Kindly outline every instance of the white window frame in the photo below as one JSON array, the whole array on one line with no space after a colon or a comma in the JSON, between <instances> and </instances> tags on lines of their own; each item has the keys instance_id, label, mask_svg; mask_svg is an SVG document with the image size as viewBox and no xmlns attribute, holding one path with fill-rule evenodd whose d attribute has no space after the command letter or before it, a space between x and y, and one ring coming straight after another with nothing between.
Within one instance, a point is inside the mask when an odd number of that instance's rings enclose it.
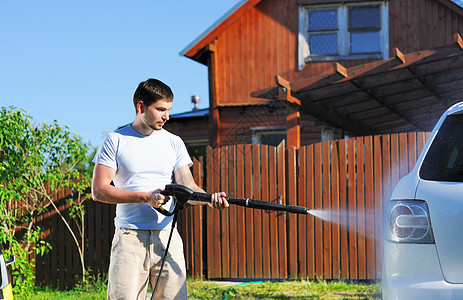
<instances>
[{"instance_id":1,"label":"white window frame","mask_svg":"<svg viewBox=\"0 0 463 300\"><path fill-rule=\"evenodd\" d=\"M299 8L298 63L300 71L307 62L328 61L333 61L359 59L389 59L389 48L388 11L388 1L372 1L370 2L348 2L324 4L301 4ZM380 53L360 53L350 54L350 37L348 29L348 7L371 6L380 6L381 25L380 36ZM337 9L338 13L338 49L339 53L336 55L311 55L308 41L309 11L320 10L326 10L329 9Z\"/></svg>"},{"instance_id":2,"label":"white window frame","mask_svg":"<svg viewBox=\"0 0 463 300\"><path fill-rule=\"evenodd\" d=\"M276 135L283 135L285 136L284 140L286 140L287 136L287 132L285 127L281 127L277 126L279 127L253 127L249 129L252 131L252 144L261 144L262 138L263 135L267 135L271 134Z\"/></svg>"}]
</instances>

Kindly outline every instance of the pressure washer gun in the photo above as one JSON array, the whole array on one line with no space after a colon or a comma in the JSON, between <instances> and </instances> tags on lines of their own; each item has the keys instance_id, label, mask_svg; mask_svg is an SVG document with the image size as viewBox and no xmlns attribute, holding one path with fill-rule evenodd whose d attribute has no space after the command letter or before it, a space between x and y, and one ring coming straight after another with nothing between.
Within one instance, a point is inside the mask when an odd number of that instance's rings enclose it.
<instances>
[{"instance_id":1,"label":"pressure washer gun","mask_svg":"<svg viewBox=\"0 0 463 300\"><path fill-rule=\"evenodd\" d=\"M211 194L195 192L185 186L177 184L167 184L161 194L168 196L173 196L175 203L174 210L169 211L162 207L155 208L157 211L166 216L173 216L172 227L160 268L159 274L161 274L163 269L164 263L167 256L174 228L177 220L178 214L184 207L189 200L211 203ZM283 211L287 212L307 215L309 213L309 209L304 207L298 206L285 205L263 201L244 198L245 199L226 197L227 203L251 208L278 211ZM160 276L158 276L151 297L153 299L158 287Z\"/></svg>"},{"instance_id":2,"label":"pressure washer gun","mask_svg":"<svg viewBox=\"0 0 463 300\"><path fill-rule=\"evenodd\" d=\"M161 193L166 196L172 196L176 202L175 207L173 211L168 211L162 207L156 210L167 216L171 216L177 211L181 210L189 200L201 202L211 202L211 194L195 192L185 186L177 184L168 184ZM268 210L277 211L281 211L298 214L303 214L305 215L309 213L309 209L305 207L288 205L285 205L258 200L243 198L236 198L226 197L229 204L241 206L250 208Z\"/></svg>"}]
</instances>

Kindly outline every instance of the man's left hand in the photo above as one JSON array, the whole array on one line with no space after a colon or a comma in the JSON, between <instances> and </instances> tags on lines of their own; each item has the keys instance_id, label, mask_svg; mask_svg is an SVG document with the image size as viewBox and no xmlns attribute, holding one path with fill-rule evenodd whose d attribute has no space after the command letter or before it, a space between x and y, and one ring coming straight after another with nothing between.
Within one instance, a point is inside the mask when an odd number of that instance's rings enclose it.
<instances>
[{"instance_id":1,"label":"man's left hand","mask_svg":"<svg viewBox=\"0 0 463 300\"><path fill-rule=\"evenodd\" d=\"M229 204L226 197L226 193L224 192L216 192L218 193L213 193L211 196L211 201L208 205L213 208L221 210L229 207Z\"/></svg>"}]
</instances>

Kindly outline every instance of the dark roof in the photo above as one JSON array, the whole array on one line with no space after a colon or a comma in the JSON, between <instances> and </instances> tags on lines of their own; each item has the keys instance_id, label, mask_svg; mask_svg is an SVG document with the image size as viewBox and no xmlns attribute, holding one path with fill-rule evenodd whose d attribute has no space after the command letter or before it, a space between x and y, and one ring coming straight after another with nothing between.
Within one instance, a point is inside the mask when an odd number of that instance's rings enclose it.
<instances>
[{"instance_id":1,"label":"dark roof","mask_svg":"<svg viewBox=\"0 0 463 300\"><path fill-rule=\"evenodd\" d=\"M411 53L404 55L397 48L395 57L388 59L365 64L347 69L336 63L331 73L289 82L279 79L276 86L253 92L250 96L271 99L281 99L289 88L291 96L301 100L300 110L336 127L343 128L353 135L361 135L413 131L427 131L431 130L442 113L450 106L463 100L463 43L459 35L455 35L455 43L450 45Z\"/></svg>"},{"instance_id":2,"label":"dark roof","mask_svg":"<svg viewBox=\"0 0 463 300\"><path fill-rule=\"evenodd\" d=\"M186 112L175 114L170 115L170 119L188 118L201 117L208 116L209 112L209 108L205 108L203 109L198 109Z\"/></svg>"}]
</instances>

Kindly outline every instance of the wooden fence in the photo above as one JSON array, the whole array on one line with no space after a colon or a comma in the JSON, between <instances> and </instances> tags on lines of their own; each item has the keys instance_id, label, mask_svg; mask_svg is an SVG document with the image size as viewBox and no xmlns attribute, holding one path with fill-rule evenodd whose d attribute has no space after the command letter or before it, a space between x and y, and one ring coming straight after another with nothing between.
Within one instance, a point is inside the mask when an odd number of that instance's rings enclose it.
<instances>
[{"instance_id":1,"label":"wooden fence","mask_svg":"<svg viewBox=\"0 0 463 300\"><path fill-rule=\"evenodd\" d=\"M263 145L243 145L227 146L215 149L209 148L204 162L195 159L193 171L196 182L208 191L226 191L229 196L259 199L278 203L310 207L315 215L298 215L250 209L234 206L220 212L205 206L191 206L182 211L178 226L183 239L188 272L193 278L314 279L379 279L381 275L381 239L383 207L399 179L412 169L429 133L404 133L353 138L287 149L284 144L274 147ZM77 252L65 227L56 215L48 213L38 219L45 237L53 245L53 251L37 259L37 281L46 285L62 287L72 286L74 278L81 273ZM107 273L111 241L114 230L113 219L115 211L114 206L87 200L86 229L86 264L95 273ZM62 203L63 212L68 208Z\"/></svg>"}]
</instances>

